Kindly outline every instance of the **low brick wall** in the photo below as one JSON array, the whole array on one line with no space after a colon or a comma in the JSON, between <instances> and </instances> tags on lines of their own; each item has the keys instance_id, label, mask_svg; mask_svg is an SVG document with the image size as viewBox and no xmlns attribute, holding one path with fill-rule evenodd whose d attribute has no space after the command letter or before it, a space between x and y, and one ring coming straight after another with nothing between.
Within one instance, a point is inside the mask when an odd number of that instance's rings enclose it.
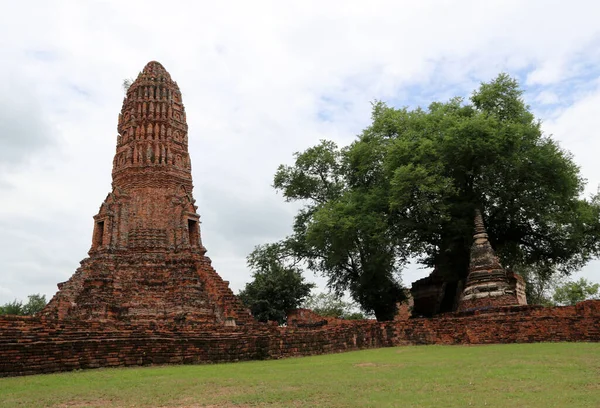
<instances>
[{"instance_id":1,"label":"low brick wall","mask_svg":"<svg viewBox=\"0 0 600 408\"><path fill-rule=\"evenodd\" d=\"M379 342L386 337L381 335L382 325L369 321L314 330L261 325L233 327L197 325L190 323L168 326L149 325L123 326L111 324L76 322L17 317L0 318L0 376L27 375L89 368L163 364L192 364L256 360L329 353L373 347L392 346L392 341Z\"/></svg>"},{"instance_id":2,"label":"low brick wall","mask_svg":"<svg viewBox=\"0 0 600 408\"><path fill-rule=\"evenodd\" d=\"M297 325L283 328L260 324L237 327L213 326L193 323L133 325L53 320L49 319L7 316L0 318L0 376L13 376L101 367L134 366L156 364L193 364L281 358L348 351L369 348L416 344L472 344L559 341L600 341L600 301L587 301L571 307L541 308L528 306L443 315L439 317L380 323L373 321L340 321L318 326L304 325L296 318Z\"/></svg>"},{"instance_id":3,"label":"low brick wall","mask_svg":"<svg viewBox=\"0 0 600 408\"><path fill-rule=\"evenodd\" d=\"M398 340L406 339L409 344L479 344L578 341L600 341L600 301L586 301L574 306L548 308L532 306L506 307L495 309L471 312L447 314L435 318L425 319L412 319L403 327L398 327Z\"/></svg>"}]
</instances>

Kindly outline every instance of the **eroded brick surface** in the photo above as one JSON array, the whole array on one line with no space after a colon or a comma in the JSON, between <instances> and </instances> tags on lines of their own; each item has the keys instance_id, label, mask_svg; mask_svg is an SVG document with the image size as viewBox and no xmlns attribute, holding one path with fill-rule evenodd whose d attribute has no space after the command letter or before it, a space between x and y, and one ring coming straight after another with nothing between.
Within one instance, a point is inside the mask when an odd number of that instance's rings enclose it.
<instances>
[{"instance_id":1,"label":"eroded brick surface","mask_svg":"<svg viewBox=\"0 0 600 408\"><path fill-rule=\"evenodd\" d=\"M429 276L412 283L411 294L414 300L413 317L430 317L440 313L506 306L526 305L525 282L519 275L503 268L490 243L484 225L481 213L477 211L475 217L475 231L471 248L469 269L466 280L450 279L440 274L436 268Z\"/></svg>"},{"instance_id":2,"label":"eroded brick surface","mask_svg":"<svg viewBox=\"0 0 600 408\"><path fill-rule=\"evenodd\" d=\"M482 218L481 212L477 209L475 219L475 232L471 249L469 271L464 290L459 301L458 311L483 308L526 304L524 293L523 281L515 273L509 273L502 267L489 242ZM518 288L523 292L518 294Z\"/></svg>"},{"instance_id":3,"label":"eroded brick surface","mask_svg":"<svg viewBox=\"0 0 600 408\"><path fill-rule=\"evenodd\" d=\"M600 341L600 301L586 301L575 306L547 308L532 306L518 306L440 315L434 318L422 318L380 323L371 320L361 321L337 321L320 325L301 324L303 315L307 320L303 323L315 323L315 316L309 313L295 313L296 326L284 327L263 324L232 327L188 321L126 324L117 320L103 322L21 317L0 317L0 376L26 375L88 368L130 366L157 364L191 364L279 358L340 352L369 348L419 344L474 344L573 341Z\"/></svg>"},{"instance_id":4,"label":"eroded brick surface","mask_svg":"<svg viewBox=\"0 0 600 408\"><path fill-rule=\"evenodd\" d=\"M207 323L221 323L235 320L237 324L252 323L251 316L212 267L201 240L199 216L192 193L191 161L188 152L188 126L179 88L161 64L153 61L147 64L127 91L118 121L117 147L113 163L112 189L94 219L95 225L89 257L83 260L75 274L66 282L59 284L59 290L42 314L47 317L62 319L141 321L190 319Z\"/></svg>"}]
</instances>

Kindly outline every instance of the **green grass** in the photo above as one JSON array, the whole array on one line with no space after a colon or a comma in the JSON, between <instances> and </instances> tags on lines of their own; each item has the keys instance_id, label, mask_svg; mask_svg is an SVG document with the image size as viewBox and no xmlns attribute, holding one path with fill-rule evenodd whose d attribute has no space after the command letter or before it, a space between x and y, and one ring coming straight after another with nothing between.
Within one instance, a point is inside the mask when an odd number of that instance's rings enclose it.
<instances>
[{"instance_id":1,"label":"green grass","mask_svg":"<svg viewBox=\"0 0 600 408\"><path fill-rule=\"evenodd\" d=\"M379 349L330 355L269 361L214 365L174 366L91 370L67 373L0 379L0 407L39 407L48 406L71 407L204 407L255 407L465 407L600 407L600 343L543 343L481 346L417 346Z\"/></svg>"}]
</instances>

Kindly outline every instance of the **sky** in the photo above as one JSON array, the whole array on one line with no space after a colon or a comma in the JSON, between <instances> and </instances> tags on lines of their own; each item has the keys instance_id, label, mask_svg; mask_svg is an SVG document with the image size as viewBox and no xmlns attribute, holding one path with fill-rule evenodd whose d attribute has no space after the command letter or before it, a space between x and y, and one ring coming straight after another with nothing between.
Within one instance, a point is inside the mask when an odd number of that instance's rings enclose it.
<instances>
[{"instance_id":1,"label":"sky","mask_svg":"<svg viewBox=\"0 0 600 408\"><path fill-rule=\"evenodd\" d=\"M325 138L347 146L369 124L371 102L381 100L398 107L415 107L456 96L468 97L477 86L504 71L518 79L526 92L524 97L542 123L543 130L571 152L587 181L586 196L596 192L600 183L600 139L596 133L600 126L600 2L575 0L397 1L176 1L14 1L0 0L0 146L0 304L38 292L50 298L56 291L56 283L68 280L90 248L94 216L111 188L111 170L117 135L117 121L124 95L122 80L135 77L148 61L159 60L179 84L187 114L195 198L201 215L203 241L216 269L236 293L252 278L244 259L255 245L279 240L289 234L297 206L287 203L271 186L278 164L292 164L294 152L302 151ZM593 261L577 275L600 282L600 261ZM430 271L411 266L402 275L405 284L427 275ZM322 286L324 280L307 271L306 278Z\"/></svg>"}]
</instances>

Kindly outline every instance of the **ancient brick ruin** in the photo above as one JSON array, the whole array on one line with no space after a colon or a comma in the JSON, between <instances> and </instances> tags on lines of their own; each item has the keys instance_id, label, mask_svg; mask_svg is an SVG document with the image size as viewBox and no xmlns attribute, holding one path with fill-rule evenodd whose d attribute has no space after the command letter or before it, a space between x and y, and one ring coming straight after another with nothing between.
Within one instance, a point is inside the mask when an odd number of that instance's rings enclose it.
<instances>
[{"instance_id":1,"label":"ancient brick ruin","mask_svg":"<svg viewBox=\"0 0 600 408\"><path fill-rule=\"evenodd\" d=\"M411 297L413 300L413 307L412 314L416 317L431 317L441 313L449 312L457 309L458 305L458 300L462 292L462 283L459 279L449 280L440 274L436 267L433 272L428 276L412 283L411 292Z\"/></svg>"},{"instance_id":2,"label":"ancient brick ruin","mask_svg":"<svg viewBox=\"0 0 600 408\"><path fill-rule=\"evenodd\" d=\"M477 209L475 219L475 232L471 249L469 272L464 289L459 301L458 311L464 311L473 309L505 306L526 305L524 282L518 275L513 274L510 280L507 273L501 265L488 240L488 236L483 223L481 212Z\"/></svg>"},{"instance_id":3,"label":"ancient brick ruin","mask_svg":"<svg viewBox=\"0 0 600 408\"><path fill-rule=\"evenodd\" d=\"M525 283L521 276L503 268L489 242L481 213L478 209L475 214L473 243L471 247L469 271L465 282L457 279L450 280L440 275L436 269L427 277L413 283L411 293L414 300L413 315L418 316L433 316L437 314L452 311L465 311L506 306L519 306L527 304L525 293Z\"/></svg>"},{"instance_id":4,"label":"ancient brick ruin","mask_svg":"<svg viewBox=\"0 0 600 408\"><path fill-rule=\"evenodd\" d=\"M201 240L200 220L192 193L191 161L188 152L188 125L179 87L160 63L154 61L147 64L128 89L118 121L118 131L116 151L113 162L112 189L94 219L95 224L89 257L81 262L81 266L67 282L59 284L59 291L44 310L43 315L60 319L139 321L182 320L190 319L209 323L245 324L253 319L212 267Z\"/></svg>"},{"instance_id":5,"label":"ancient brick ruin","mask_svg":"<svg viewBox=\"0 0 600 408\"><path fill-rule=\"evenodd\" d=\"M190 364L258 360L341 352L369 348L429 344L474 344L570 341L600 341L600 301L586 301L575 306L547 308L535 306L502 307L492 310L444 314L437 317L384 322L370 320L354 321L319 319L309 313L297 313L293 315L294 324L286 328L265 324L232 327L210 324L198 324L192 321L149 324L133 323L66 320L10 316L0 317L0 377L44 373L102 367L116 367L161 364Z\"/></svg>"},{"instance_id":6,"label":"ancient brick ruin","mask_svg":"<svg viewBox=\"0 0 600 408\"><path fill-rule=\"evenodd\" d=\"M94 218L95 226L89 255L70 279L59 285L59 291L40 315L34 317L0 316L0 376L24 375L101 367L205 363L289 357L412 344L470 344L557 341L600 341L600 301L586 301L574 306L548 308L524 305L524 280L502 268L488 241L481 216L477 216L469 274L465 283L447 280L435 271L428 277L413 284L414 308L433 318L410 317L406 304L393 322L377 322L373 320L349 321L319 316L303 308L288 314L288 327L256 323L213 268L201 240L197 208L194 204L185 112L178 86L159 62L149 62L127 92L118 124L117 148L113 166L113 189ZM444 309L459 310L453 313L438 313Z\"/></svg>"}]
</instances>

